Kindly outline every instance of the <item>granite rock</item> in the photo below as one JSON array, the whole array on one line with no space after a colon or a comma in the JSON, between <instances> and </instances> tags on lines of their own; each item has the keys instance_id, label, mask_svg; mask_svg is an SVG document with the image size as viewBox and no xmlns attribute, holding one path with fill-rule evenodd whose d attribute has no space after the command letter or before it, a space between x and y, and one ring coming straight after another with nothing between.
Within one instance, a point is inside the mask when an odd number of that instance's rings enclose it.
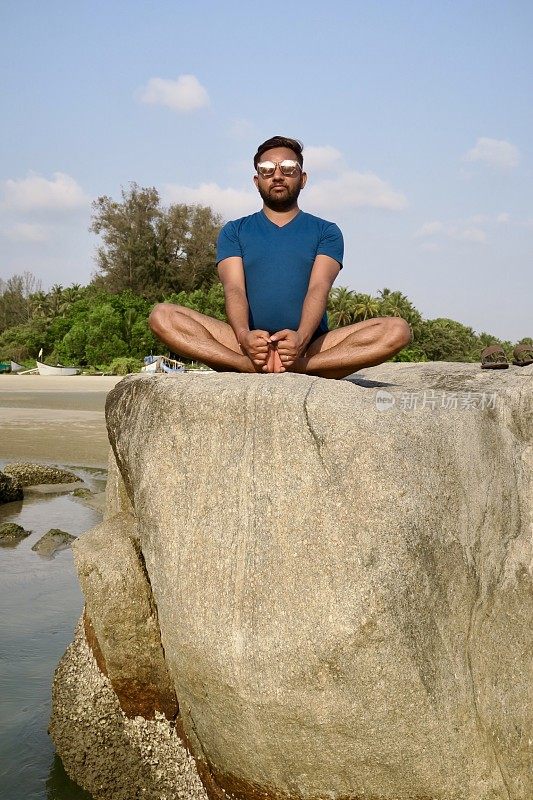
<instances>
[{"instance_id":1,"label":"granite rock","mask_svg":"<svg viewBox=\"0 0 533 800\"><path fill-rule=\"evenodd\" d=\"M4 473L10 476L14 479L23 487L42 484L78 483L79 479L75 474L70 471L60 468L52 466L30 463L13 463L4 467Z\"/></svg>"},{"instance_id":2,"label":"granite rock","mask_svg":"<svg viewBox=\"0 0 533 800\"><path fill-rule=\"evenodd\" d=\"M175 726L191 751L211 797L322 798L392 800L529 800L533 796L531 671L532 561L533 371L527 368L495 373L463 364L386 364L339 382L294 375L131 376L118 384L107 399L108 430L127 497L110 494L113 513L131 503L130 535L139 548L157 617L163 652L180 707ZM66 770L83 785L83 768L66 758ZM53 707L57 726L62 722L61 709ZM93 593L84 588L87 606Z\"/></svg>"},{"instance_id":3,"label":"granite rock","mask_svg":"<svg viewBox=\"0 0 533 800\"><path fill-rule=\"evenodd\" d=\"M72 542L78 538L60 529L51 529L41 537L31 548L31 550L46 558L50 558L54 557L56 553L71 546Z\"/></svg>"}]
</instances>

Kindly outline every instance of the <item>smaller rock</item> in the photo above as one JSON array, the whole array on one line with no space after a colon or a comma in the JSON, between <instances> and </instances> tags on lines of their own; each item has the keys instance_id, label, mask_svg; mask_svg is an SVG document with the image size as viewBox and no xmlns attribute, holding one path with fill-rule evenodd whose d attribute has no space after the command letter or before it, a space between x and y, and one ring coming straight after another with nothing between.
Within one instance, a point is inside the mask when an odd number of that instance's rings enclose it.
<instances>
[{"instance_id":1,"label":"smaller rock","mask_svg":"<svg viewBox=\"0 0 533 800\"><path fill-rule=\"evenodd\" d=\"M40 555L45 557L52 558L58 551L68 548L77 537L59 529L50 529L31 549Z\"/></svg>"},{"instance_id":2,"label":"smaller rock","mask_svg":"<svg viewBox=\"0 0 533 800\"><path fill-rule=\"evenodd\" d=\"M74 497L78 498L87 499L91 497L93 493L88 488L84 487L79 487L81 488L76 488L72 493Z\"/></svg>"},{"instance_id":3,"label":"smaller rock","mask_svg":"<svg viewBox=\"0 0 533 800\"><path fill-rule=\"evenodd\" d=\"M93 492L85 488L79 488L72 491L72 496L74 497L85 506L93 509L103 515L106 503L106 492Z\"/></svg>"},{"instance_id":4,"label":"smaller rock","mask_svg":"<svg viewBox=\"0 0 533 800\"><path fill-rule=\"evenodd\" d=\"M3 472L0 472L0 504L12 502L23 499L23 490L21 484L13 477Z\"/></svg>"},{"instance_id":5,"label":"smaller rock","mask_svg":"<svg viewBox=\"0 0 533 800\"><path fill-rule=\"evenodd\" d=\"M2 523L0 526L0 545L5 546L12 546L18 544L23 539L30 535L31 531L26 530L21 526L15 523Z\"/></svg>"},{"instance_id":6,"label":"smaller rock","mask_svg":"<svg viewBox=\"0 0 533 800\"><path fill-rule=\"evenodd\" d=\"M41 484L48 484L69 483L78 482L78 478L73 472L56 467L30 463L15 463L9 465L4 468L4 473L13 478L23 487Z\"/></svg>"}]
</instances>

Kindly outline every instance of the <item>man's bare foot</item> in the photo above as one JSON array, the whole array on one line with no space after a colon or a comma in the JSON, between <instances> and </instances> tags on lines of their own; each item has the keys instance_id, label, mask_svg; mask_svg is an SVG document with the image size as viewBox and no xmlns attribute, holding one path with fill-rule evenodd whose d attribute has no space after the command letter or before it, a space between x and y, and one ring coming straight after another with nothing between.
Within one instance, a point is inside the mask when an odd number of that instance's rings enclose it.
<instances>
[{"instance_id":1,"label":"man's bare foot","mask_svg":"<svg viewBox=\"0 0 533 800\"><path fill-rule=\"evenodd\" d=\"M267 361L263 368L263 372L272 373L278 373L285 372L285 369L281 361L279 354L275 345L269 344L269 350L268 354Z\"/></svg>"},{"instance_id":2,"label":"man's bare foot","mask_svg":"<svg viewBox=\"0 0 533 800\"><path fill-rule=\"evenodd\" d=\"M302 374L306 374L309 360L309 357L303 356L297 359L296 359L290 367L289 366L287 371Z\"/></svg>"}]
</instances>

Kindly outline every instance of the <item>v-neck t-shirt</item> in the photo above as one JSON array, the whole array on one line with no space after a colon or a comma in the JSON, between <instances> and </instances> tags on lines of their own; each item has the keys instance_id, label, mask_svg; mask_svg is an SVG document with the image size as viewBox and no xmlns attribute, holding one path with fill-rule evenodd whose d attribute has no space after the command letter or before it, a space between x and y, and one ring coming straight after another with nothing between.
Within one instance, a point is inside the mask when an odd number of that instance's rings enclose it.
<instances>
[{"instance_id":1,"label":"v-neck t-shirt","mask_svg":"<svg viewBox=\"0 0 533 800\"><path fill-rule=\"evenodd\" d=\"M247 297L249 306L249 324L251 330L265 330L272 334L284 329L297 330L300 323L303 305L308 288L312 268L317 255L324 254L336 260L342 268L343 250L343 238L339 227L335 224L300 210L289 223L278 227L262 211L227 223L220 232L217 244L217 264L228 257L241 257L243 261ZM312 338L328 331L326 312Z\"/></svg>"}]
</instances>

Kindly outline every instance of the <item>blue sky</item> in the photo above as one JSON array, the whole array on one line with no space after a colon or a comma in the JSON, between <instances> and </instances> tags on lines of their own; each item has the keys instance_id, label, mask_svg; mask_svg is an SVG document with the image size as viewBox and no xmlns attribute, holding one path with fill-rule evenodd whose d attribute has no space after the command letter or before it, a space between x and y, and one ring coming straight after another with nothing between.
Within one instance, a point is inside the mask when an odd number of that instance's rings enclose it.
<instances>
[{"instance_id":1,"label":"blue sky","mask_svg":"<svg viewBox=\"0 0 533 800\"><path fill-rule=\"evenodd\" d=\"M309 182L301 197L300 207L338 223L346 238L345 268L336 283L371 294L385 286L405 292L426 318L447 316L511 341L532 334L533 176L532 140L533 2L514 2L276 2L265 5L207 2L124 2L34 2L0 3L0 278L30 269L45 286L89 281L98 239L88 232L91 200L104 194L117 198L130 181L158 188L165 202L198 202L211 205L228 220L252 212L261 205L253 187L251 159L259 142L278 133L302 139Z\"/></svg>"}]
</instances>

